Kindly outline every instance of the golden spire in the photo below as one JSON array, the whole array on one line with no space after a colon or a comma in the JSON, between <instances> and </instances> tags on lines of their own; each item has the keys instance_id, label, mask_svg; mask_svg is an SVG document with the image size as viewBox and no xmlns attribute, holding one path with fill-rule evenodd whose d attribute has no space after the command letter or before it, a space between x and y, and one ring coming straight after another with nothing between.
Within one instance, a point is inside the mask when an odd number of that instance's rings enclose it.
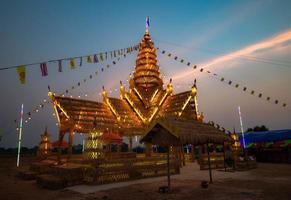
<instances>
[{"instance_id":1,"label":"golden spire","mask_svg":"<svg viewBox=\"0 0 291 200\"><path fill-rule=\"evenodd\" d=\"M144 88L149 89L158 87L162 87L163 83L161 78L160 77L160 73L159 66L157 66L157 61L156 50L152 41L149 33L148 28L147 28L143 37L139 45L139 52L136 61L136 65L135 70L133 75L133 79L135 84L135 86Z\"/></svg>"}]
</instances>

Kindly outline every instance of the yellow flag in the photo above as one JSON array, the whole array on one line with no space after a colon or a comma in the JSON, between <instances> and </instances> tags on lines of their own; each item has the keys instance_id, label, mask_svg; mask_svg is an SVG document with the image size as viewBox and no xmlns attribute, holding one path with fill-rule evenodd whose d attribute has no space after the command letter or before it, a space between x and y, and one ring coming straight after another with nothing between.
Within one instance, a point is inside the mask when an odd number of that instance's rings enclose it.
<instances>
[{"instance_id":1,"label":"yellow flag","mask_svg":"<svg viewBox=\"0 0 291 200\"><path fill-rule=\"evenodd\" d=\"M92 59L91 56L88 56L87 59L87 63L92 63Z\"/></svg>"},{"instance_id":2,"label":"yellow flag","mask_svg":"<svg viewBox=\"0 0 291 200\"><path fill-rule=\"evenodd\" d=\"M75 63L73 58L71 58L70 61L70 67L71 69L75 69Z\"/></svg>"},{"instance_id":3,"label":"yellow flag","mask_svg":"<svg viewBox=\"0 0 291 200\"><path fill-rule=\"evenodd\" d=\"M20 65L22 66L17 67L17 72L19 76L19 81L20 79L21 84L25 84L26 80L26 69L24 65Z\"/></svg>"},{"instance_id":4,"label":"yellow flag","mask_svg":"<svg viewBox=\"0 0 291 200\"><path fill-rule=\"evenodd\" d=\"M100 59L102 63L103 60L103 53L100 53Z\"/></svg>"}]
</instances>

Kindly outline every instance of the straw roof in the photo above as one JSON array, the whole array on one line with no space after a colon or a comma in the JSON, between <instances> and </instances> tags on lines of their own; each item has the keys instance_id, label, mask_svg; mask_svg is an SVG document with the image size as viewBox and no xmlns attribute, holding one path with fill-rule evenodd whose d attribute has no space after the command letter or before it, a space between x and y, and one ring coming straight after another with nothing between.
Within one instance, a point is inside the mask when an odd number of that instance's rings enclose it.
<instances>
[{"instance_id":1,"label":"straw roof","mask_svg":"<svg viewBox=\"0 0 291 200\"><path fill-rule=\"evenodd\" d=\"M141 142L145 142L154 144L162 146L178 146L184 144L189 144L198 145L202 144L211 143L221 144L226 141L231 141L231 138L222 131L209 124L208 124L194 120L189 120L173 118L160 118L152 123L145 132L144 136L141 140Z\"/></svg>"}]
</instances>

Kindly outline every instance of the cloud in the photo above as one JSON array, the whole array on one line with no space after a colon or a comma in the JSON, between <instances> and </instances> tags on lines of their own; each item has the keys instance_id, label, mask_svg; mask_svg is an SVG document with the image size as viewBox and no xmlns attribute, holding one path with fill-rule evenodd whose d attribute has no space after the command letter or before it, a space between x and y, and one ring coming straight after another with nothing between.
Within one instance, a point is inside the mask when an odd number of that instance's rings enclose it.
<instances>
[{"instance_id":1,"label":"cloud","mask_svg":"<svg viewBox=\"0 0 291 200\"><path fill-rule=\"evenodd\" d=\"M275 50L280 50L284 49L284 44L290 41L291 41L291 29L288 30L282 33L280 33L270 38L264 40L260 42L255 43L238 50L216 58L210 61L204 63L198 64L198 66L203 68L207 68L211 67L213 69L225 68L225 63L229 62L241 57L246 56L251 56L259 52L267 51L272 50L277 51ZM188 76L193 75L193 71L192 69L188 69L173 77L175 80L188 77ZM232 65L230 66L234 66L236 65Z\"/></svg>"},{"instance_id":2,"label":"cloud","mask_svg":"<svg viewBox=\"0 0 291 200\"><path fill-rule=\"evenodd\" d=\"M217 58L209 62L207 62L201 65L201 67L211 67L211 66L226 62L227 61L232 60L241 56L250 55L259 51L272 48L277 46L278 45L282 44L291 40L291 29L287 31L279 34L273 37L257 43L253 44L241 49L230 53L223 56Z\"/></svg>"}]
</instances>

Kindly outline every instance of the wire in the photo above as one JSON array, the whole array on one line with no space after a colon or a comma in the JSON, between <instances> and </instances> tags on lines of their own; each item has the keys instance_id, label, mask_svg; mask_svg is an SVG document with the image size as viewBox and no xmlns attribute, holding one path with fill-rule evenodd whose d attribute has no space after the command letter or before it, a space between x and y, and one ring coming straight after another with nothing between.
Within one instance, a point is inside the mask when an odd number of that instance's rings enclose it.
<instances>
[{"instance_id":1,"label":"wire","mask_svg":"<svg viewBox=\"0 0 291 200\"><path fill-rule=\"evenodd\" d=\"M36 66L42 63L47 63L58 62L59 60L63 60L67 61L71 59L74 59L86 57L94 55L99 55L111 52L122 50L126 50L128 48L136 46L137 45L132 45L132 46L124 48L118 49L113 50L99 53L94 53L85 55L70 57L62 58L58 59L54 59L42 62L33 62L33 63L17 65L5 67L1 67L0 70L0 71L5 70L13 69L18 67L22 65L27 66L25 67L30 66Z\"/></svg>"}]
</instances>

